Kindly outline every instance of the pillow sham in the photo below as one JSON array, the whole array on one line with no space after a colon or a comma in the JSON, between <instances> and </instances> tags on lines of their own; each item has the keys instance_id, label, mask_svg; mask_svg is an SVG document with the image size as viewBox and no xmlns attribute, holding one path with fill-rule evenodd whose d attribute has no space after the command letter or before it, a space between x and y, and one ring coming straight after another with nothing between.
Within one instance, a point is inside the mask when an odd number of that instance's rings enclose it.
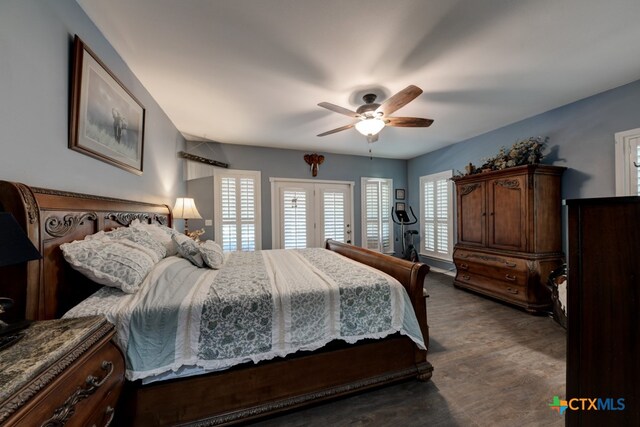
<instances>
[{"instance_id":1,"label":"pillow sham","mask_svg":"<svg viewBox=\"0 0 640 427\"><path fill-rule=\"evenodd\" d=\"M162 259L167 255L167 251L164 245L153 237L152 235L143 229L134 227L121 227L104 234L104 236L117 240L126 239L139 244L155 252L158 256L158 260Z\"/></svg>"},{"instance_id":2,"label":"pillow sham","mask_svg":"<svg viewBox=\"0 0 640 427\"><path fill-rule=\"evenodd\" d=\"M198 267L203 267L204 263L202 256L199 249L199 245L195 241L189 237L181 233L177 233L171 236L173 240L177 246L177 250L179 255L188 260L194 265Z\"/></svg>"},{"instance_id":3,"label":"pillow sham","mask_svg":"<svg viewBox=\"0 0 640 427\"><path fill-rule=\"evenodd\" d=\"M76 270L95 282L104 285L121 289L124 293L135 293L139 288L145 278L154 266L160 259L155 251L128 239L117 240L110 238L92 238L60 245L65 260Z\"/></svg>"},{"instance_id":4,"label":"pillow sham","mask_svg":"<svg viewBox=\"0 0 640 427\"><path fill-rule=\"evenodd\" d=\"M213 269L217 269L221 268L225 260L223 251L221 247L215 242L211 240L207 240L199 245L199 250L201 255L204 262L209 268Z\"/></svg>"},{"instance_id":5,"label":"pillow sham","mask_svg":"<svg viewBox=\"0 0 640 427\"><path fill-rule=\"evenodd\" d=\"M141 222L136 218L130 225L131 228L142 230L150 234L153 238L164 246L166 251L166 256L173 256L177 254L177 247L171 236L175 235L180 233L174 229L158 224L149 224Z\"/></svg>"}]
</instances>

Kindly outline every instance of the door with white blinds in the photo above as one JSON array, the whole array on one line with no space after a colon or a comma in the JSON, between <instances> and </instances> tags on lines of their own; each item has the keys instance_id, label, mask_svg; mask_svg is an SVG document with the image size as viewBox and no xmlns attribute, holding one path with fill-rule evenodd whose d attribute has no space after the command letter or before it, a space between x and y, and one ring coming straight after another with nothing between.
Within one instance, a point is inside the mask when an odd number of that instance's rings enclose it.
<instances>
[{"instance_id":1,"label":"door with white blinds","mask_svg":"<svg viewBox=\"0 0 640 427\"><path fill-rule=\"evenodd\" d=\"M421 230L422 234L420 253L424 255L447 260L452 260L452 237L453 233L452 224L453 211L452 206L452 184L450 180L452 174L451 170L440 173L420 177Z\"/></svg>"},{"instance_id":2,"label":"door with white blinds","mask_svg":"<svg viewBox=\"0 0 640 427\"><path fill-rule=\"evenodd\" d=\"M314 183L303 181L280 180L272 179L272 198L273 248L291 249L298 248L319 247L323 245L325 240L329 238L343 242L350 242L352 215L351 209L352 187L351 183Z\"/></svg>"},{"instance_id":3,"label":"door with white blinds","mask_svg":"<svg viewBox=\"0 0 640 427\"><path fill-rule=\"evenodd\" d=\"M261 249L260 210L260 171L237 171L227 170L215 174L214 179L215 221L216 225L215 230L216 242L221 245L224 251L251 251Z\"/></svg>"},{"instance_id":4,"label":"door with white blinds","mask_svg":"<svg viewBox=\"0 0 640 427\"><path fill-rule=\"evenodd\" d=\"M380 178L369 178L361 177L362 225L362 246L369 249L385 253L389 253L393 252L393 230L391 218L392 196L393 183L392 179Z\"/></svg>"}]
</instances>

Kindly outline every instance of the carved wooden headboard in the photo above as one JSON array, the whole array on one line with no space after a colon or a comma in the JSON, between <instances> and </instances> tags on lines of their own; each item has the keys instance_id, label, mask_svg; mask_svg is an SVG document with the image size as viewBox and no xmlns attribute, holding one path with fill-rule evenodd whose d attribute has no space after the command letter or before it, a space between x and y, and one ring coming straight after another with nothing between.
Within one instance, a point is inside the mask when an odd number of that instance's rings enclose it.
<instances>
[{"instance_id":1,"label":"carved wooden headboard","mask_svg":"<svg viewBox=\"0 0 640 427\"><path fill-rule=\"evenodd\" d=\"M65 261L59 248L60 244L81 239L90 234L127 225L135 219L145 222L171 226L172 218L169 206L32 187L14 182L0 181L0 210L11 212L44 258L21 265L0 268L0 296L6 296L14 299L15 305L7 315L6 320L28 319L39 320L56 318L100 287L71 269Z\"/></svg>"}]
</instances>

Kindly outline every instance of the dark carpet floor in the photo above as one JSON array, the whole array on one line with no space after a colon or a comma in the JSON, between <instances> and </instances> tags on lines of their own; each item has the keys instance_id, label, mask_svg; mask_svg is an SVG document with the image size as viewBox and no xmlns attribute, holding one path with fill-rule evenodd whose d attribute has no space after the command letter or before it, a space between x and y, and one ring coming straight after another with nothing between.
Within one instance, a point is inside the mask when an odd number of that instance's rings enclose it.
<instances>
[{"instance_id":1,"label":"dark carpet floor","mask_svg":"<svg viewBox=\"0 0 640 427\"><path fill-rule=\"evenodd\" d=\"M428 318L431 336L428 360L435 366L432 380L428 382L408 381L269 419L253 424L260 427L287 426L460 426L564 426L564 418L548 406L554 395L565 396L566 346L566 332L549 317L530 315L523 311L475 294L454 288L450 276L432 272L427 277L425 285L431 297L427 298Z\"/></svg>"}]
</instances>

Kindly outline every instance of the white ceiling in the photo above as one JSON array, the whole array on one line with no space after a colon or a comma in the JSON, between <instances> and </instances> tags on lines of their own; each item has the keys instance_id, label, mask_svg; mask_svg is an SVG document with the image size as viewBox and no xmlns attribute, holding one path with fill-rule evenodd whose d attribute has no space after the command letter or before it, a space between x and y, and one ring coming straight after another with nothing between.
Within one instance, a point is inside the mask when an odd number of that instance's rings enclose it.
<instances>
[{"instance_id":1,"label":"white ceiling","mask_svg":"<svg viewBox=\"0 0 640 427\"><path fill-rule=\"evenodd\" d=\"M351 118L317 107L322 100L352 109L362 104L361 95L373 89L383 99L411 84L421 87L425 93L393 115L434 118L431 128L385 128L372 148L374 156L408 159L640 78L640 0L176 0L76 0L187 139L205 139L224 143L243 144L349 154L368 154L367 140L354 129L319 138L319 133L350 123Z\"/></svg>"}]
</instances>

